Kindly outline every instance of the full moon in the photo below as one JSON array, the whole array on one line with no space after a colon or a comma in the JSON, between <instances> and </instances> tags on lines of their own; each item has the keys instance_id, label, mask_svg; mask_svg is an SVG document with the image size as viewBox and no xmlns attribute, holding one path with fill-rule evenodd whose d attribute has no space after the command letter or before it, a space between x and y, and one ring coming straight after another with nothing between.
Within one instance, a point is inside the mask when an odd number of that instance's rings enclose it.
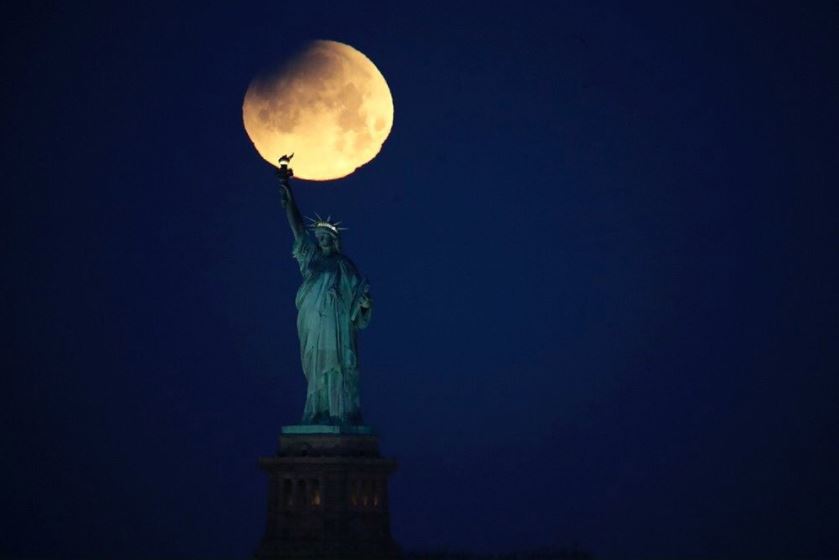
<instances>
[{"instance_id":1,"label":"full moon","mask_svg":"<svg viewBox=\"0 0 839 560\"><path fill-rule=\"evenodd\" d=\"M377 156L391 130L393 122L393 100L387 83L375 65L363 54L349 45L333 41L319 40L311 43L275 73L256 77L250 84L243 101L243 118L245 130L259 153L265 160L276 166L281 155L294 153L292 165L296 177L320 181L340 178L348 175Z\"/></svg>"}]
</instances>

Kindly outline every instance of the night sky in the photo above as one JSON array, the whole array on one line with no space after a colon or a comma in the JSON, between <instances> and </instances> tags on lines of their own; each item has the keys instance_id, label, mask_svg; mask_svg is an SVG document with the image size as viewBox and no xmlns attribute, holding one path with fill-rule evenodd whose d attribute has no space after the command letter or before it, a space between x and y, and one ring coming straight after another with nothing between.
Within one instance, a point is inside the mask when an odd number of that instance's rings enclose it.
<instances>
[{"instance_id":1,"label":"night sky","mask_svg":"<svg viewBox=\"0 0 839 560\"><path fill-rule=\"evenodd\" d=\"M294 295L300 280L272 168L260 158L242 129L241 104L250 79L312 38L344 41L371 57L387 79L395 101L394 129L377 158L344 180L295 184L302 212L332 214L346 223L343 248L370 280L375 307L372 325L359 335L364 416L400 467L390 487L393 534L406 550L458 549L485 553L577 544L601 558L762 557L839 558L839 123L839 9L835 3L623 3L328 4L300 1L242 5L144 6L33 3L4 11L1 312L4 328L0 413L0 557L244 558L256 548L265 521L266 479L256 460L275 451L280 426L299 421L305 397L295 324Z\"/></svg>"}]
</instances>

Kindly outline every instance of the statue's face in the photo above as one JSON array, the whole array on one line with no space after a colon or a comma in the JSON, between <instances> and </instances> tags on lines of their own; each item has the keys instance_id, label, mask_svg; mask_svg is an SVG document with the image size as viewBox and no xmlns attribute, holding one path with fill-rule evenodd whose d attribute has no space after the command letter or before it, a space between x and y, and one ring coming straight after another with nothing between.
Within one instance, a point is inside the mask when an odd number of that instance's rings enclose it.
<instances>
[{"instance_id":1,"label":"statue's face","mask_svg":"<svg viewBox=\"0 0 839 560\"><path fill-rule=\"evenodd\" d=\"M321 229L315 230L315 237L320 248L322 252L327 253L332 253L335 249L335 241L332 235Z\"/></svg>"}]
</instances>

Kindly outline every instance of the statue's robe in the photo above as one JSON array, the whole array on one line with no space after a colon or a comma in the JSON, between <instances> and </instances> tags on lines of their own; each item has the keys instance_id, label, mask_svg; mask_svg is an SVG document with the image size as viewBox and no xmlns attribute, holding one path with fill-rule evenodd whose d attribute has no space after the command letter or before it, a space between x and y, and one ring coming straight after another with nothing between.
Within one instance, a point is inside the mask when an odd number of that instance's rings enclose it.
<instances>
[{"instance_id":1,"label":"statue's robe","mask_svg":"<svg viewBox=\"0 0 839 560\"><path fill-rule=\"evenodd\" d=\"M299 265L304 280L296 295L297 322L303 371L308 383L307 396L303 419L303 424L360 424L359 373L357 354L356 331L367 326L371 317L372 307L362 307L361 303L368 289L368 284L350 260L338 252L327 255L323 254L309 233L303 233L294 243L293 254Z\"/></svg>"}]
</instances>

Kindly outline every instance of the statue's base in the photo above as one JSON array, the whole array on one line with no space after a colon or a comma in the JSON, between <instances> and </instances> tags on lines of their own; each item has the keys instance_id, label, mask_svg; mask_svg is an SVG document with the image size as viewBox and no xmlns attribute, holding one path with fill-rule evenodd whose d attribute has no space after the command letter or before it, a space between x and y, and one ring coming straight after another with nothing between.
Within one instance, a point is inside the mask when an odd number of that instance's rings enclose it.
<instances>
[{"instance_id":1,"label":"statue's base","mask_svg":"<svg viewBox=\"0 0 839 560\"><path fill-rule=\"evenodd\" d=\"M373 430L370 426L356 425L348 425L344 426L338 425L290 425L281 427L281 433L285 435L302 435L325 434L346 434L373 435Z\"/></svg>"},{"instance_id":2,"label":"statue's base","mask_svg":"<svg viewBox=\"0 0 839 560\"><path fill-rule=\"evenodd\" d=\"M282 429L277 456L260 458L260 466L269 476L267 521L265 534L255 555L257 559L293 559L374 560L400 558L400 552L390 533L388 502L388 476L397 468L394 460L381 457L377 438L369 427L359 426L352 427L326 426L287 426Z\"/></svg>"}]
</instances>

